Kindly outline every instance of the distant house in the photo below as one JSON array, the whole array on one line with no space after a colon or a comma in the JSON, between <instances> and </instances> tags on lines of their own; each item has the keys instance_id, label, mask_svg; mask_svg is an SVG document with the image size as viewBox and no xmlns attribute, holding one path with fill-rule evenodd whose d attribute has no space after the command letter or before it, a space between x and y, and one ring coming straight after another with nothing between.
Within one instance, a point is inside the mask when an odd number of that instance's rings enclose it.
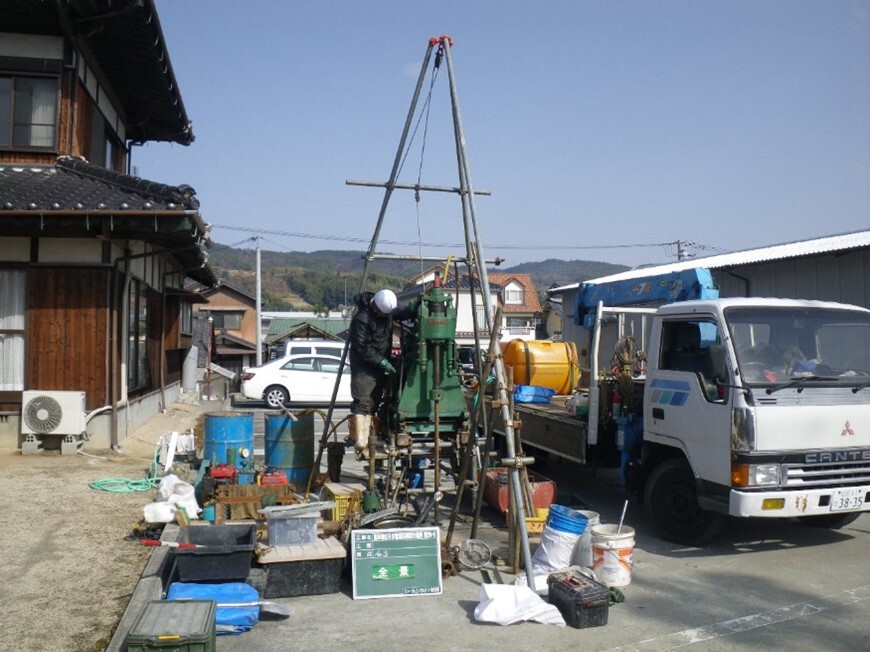
<instances>
[{"instance_id":1,"label":"distant house","mask_svg":"<svg viewBox=\"0 0 870 652\"><path fill-rule=\"evenodd\" d=\"M197 342L199 349L199 367L205 368L206 363L215 363L239 376L243 368L256 365L257 329L256 298L245 291L225 281L221 281L212 288L187 288L197 290L206 302L194 306L195 318L203 321L201 332L205 335L202 340ZM209 332L213 338L209 349L208 338Z\"/></svg>"},{"instance_id":2,"label":"distant house","mask_svg":"<svg viewBox=\"0 0 870 652\"><path fill-rule=\"evenodd\" d=\"M341 313L335 313L331 316L321 317L316 317L310 314L306 316L271 316L270 325L265 341L268 352L268 359L283 357L294 342L321 341L331 341L342 342L346 340L351 318Z\"/></svg>"},{"instance_id":3,"label":"distant house","mask_svg":"<svg viewBox=\"0 0 870 652\"><path fill-rule=\"evenodd\" d=\"M135 2L68 0L61 2L4 2L0 24L0 351L0 447L14 448L22 444L24 428L49 448L66 429L87 429L89 448L118 447L129 431L174 401L180 393L182 368L193 343L192 303L199 299L183 289L188 278L209 287L217 283L204 251L210 244L209 227L201 216L194 189L144 180L129 174L132 145L156 140L188 146L194 138L168 55L153 0ZM58 392L84 393L84 402L57 402ZM42 410L29 410L41 396L55 403L39 401ZM55 424L55 405L61 407L62 419Z\"/></svg>"},{"instance_id":4,"label":"distant house","mask_svg":"<svg viewBox=\"0 0 870 652\"><path fill-rule=\"evenodd\" d=\"M506 342L515 339L534 340L536 336L536 325L539 321L542 309L531 277L527 274L489 273L490 304L494 317L497 307L502 306L502 320L499 326L501 342ZM454 294L454 304L457 308L456 345L474 345L474 321L472 309L472 293L474 298L474 303L478 327L478 336L483 347L488 346L489 332L486 327L479 283L475 280L473 294L469 276L462 273L457 284L455 275L450 273L443 282L443 287ZM432 282L437 274L443 271L442 267L434 266L411 279L399 296L400 302L408 301L418 295L426 285Z\"/></svg>"},{"instance_id":5,"label":"distant house","mask_svg":"<svg viewBox=\"0 0 870 652\"><path fill-rule=\"evenodd\" d=\"M541 318L542 308L533 280L529 274L491 273L487 275L491 284L495 283L501 287L499 298L502 305L503 315L501 338L503 342L515 339L532 340L536 339L536 328Z\"/></svg>"}]
</instances>

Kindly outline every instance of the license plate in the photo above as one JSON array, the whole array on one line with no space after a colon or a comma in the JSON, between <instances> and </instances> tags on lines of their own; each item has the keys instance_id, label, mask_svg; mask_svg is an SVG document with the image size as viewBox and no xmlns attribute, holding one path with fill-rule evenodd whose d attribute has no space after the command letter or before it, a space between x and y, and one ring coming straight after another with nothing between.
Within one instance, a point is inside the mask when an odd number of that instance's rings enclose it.
<instances>
[{"instance_id":1,"label":"license plate","mask_svg":"<svg viewBox=\"0 0 870 652\"><path fill-rule=\"evenodd\" d=\"M864 498L866 490L862 488L850 488L848 489L840 489L833 492L830 505L830 511L840 511L860 509L864 503Z\"/></svg>"}]
</instances>

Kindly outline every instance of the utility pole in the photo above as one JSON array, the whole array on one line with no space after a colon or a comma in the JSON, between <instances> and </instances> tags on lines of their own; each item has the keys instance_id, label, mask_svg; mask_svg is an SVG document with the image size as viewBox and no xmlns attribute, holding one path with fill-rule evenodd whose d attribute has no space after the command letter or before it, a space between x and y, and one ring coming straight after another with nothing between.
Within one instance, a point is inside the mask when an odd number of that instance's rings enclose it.
<instances>
[{"instance_id":1,"label":"utility pole","mask_svg":"<svg viewBox=\"0 0 870 652\"><path fill-rule=\"evenodd\" d=\"M688 249L696 244L691 241L685 241L679 240L675 243L677 247L677 256L679 263L689 258L692 258L696 255Z\"/></svg>"},{"instance_id":2,"label":"utility pole","mask_svg":"<svg viewBox=\"0 0 870 652\"><path fill-rule=\"evenodd\" d=\"M256 337L256 367L262 364L262 327L261 304L261 254L259 242L260 236L255 236L256 246Z\"/></svg>"}]
</instances>

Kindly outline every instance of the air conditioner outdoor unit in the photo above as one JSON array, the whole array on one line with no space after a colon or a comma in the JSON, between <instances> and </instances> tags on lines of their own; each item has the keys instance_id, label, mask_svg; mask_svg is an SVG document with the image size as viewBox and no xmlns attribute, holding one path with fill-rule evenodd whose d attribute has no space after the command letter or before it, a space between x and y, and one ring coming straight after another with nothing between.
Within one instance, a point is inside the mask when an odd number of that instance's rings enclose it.
<instances>
[{"instance_id":1,"label":"air conditioner outdoor unit","mask_svg":"<svg viewBox=\"0 0 870 652\"><path fill-rule=\"evenodd\" d=\"M21 427L21 434L47 435L79 435L85 432L86 428L85 407L85 392L73 391L51 391L29 390L23 392Z\"/></svg>"}]
</instances>

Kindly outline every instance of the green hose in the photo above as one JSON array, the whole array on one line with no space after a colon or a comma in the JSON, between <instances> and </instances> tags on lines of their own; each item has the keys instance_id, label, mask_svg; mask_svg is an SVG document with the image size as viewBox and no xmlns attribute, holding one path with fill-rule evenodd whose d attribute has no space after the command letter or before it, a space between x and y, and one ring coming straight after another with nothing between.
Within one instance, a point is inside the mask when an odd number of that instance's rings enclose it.
<instances>
[{"instance_id":1,"label":"green hose","mask_svg":"<svg viewBox=\"0 0 870 652\"><path fill-rule=\"evenodd\" d=\"M94 481L89 483L89 488L99 491L114 493L144 492L157 487L161 479L157 477L158 467L157 459L160 446L158 444L155 448L145 479L109 478Z\"/></svg>"},{"instance_id":2,"label":"green hose","mask_svg":"<svg viewBox=\"0 0 870 652\"><path fill-rule=\"evenodd\" d=\"M113 493L143 492L157 487L160 480L159 478L147 478L140 480L121 478L106 478L91 482L88 486L95 490Z\"/></svg>"}]
</instances>

